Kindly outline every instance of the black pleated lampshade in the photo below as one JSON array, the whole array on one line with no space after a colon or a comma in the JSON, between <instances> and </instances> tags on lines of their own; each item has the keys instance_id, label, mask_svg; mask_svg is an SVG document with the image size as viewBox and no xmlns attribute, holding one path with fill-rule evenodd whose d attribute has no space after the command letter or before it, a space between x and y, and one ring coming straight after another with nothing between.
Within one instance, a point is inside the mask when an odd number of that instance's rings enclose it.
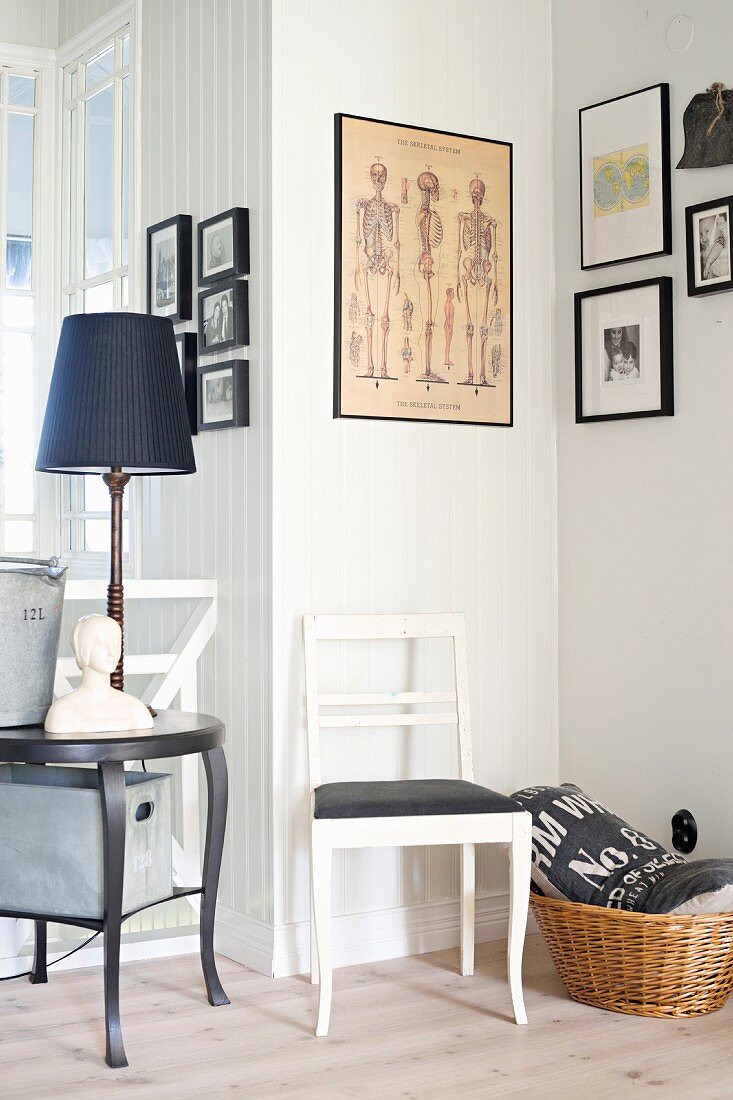
<instances>
[{"instance_id":1,"label":"black pleated lampshade","mask_svg":"<svg viewBox=\"0 0 733 1100\"><path fill-rule=\"evenodd\" d=\"M63 473L102 473L116 467L130 474L192 474L196 469L183 384L172 323L169 319L131 313L99 313L66 317L62 326L36 463L36 470Z\"/></svg>"}]
</instances>

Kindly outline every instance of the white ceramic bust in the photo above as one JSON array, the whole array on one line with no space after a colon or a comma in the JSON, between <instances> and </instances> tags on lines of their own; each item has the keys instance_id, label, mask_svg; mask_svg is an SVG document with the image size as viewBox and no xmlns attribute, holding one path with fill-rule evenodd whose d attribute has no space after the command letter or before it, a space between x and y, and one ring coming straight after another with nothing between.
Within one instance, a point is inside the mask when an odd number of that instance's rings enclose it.
<instances>
[{"instance_id":1,"label":"white ceramic bust","mask_svg":"<svg viewBox=\"0 0 733 1100\"><path fill-rule=\"evenodd\" d=\"M117 666L121 653L122 635L119 623L105 615L93 614L81 618L74 627L71 640L76 662L82 673L81 685L52 704L45 721L45 731L56 734L134 731L153 728L153 719L147 707L135 696L111 687L110 676Z\"/></svg>"}]
</instances>

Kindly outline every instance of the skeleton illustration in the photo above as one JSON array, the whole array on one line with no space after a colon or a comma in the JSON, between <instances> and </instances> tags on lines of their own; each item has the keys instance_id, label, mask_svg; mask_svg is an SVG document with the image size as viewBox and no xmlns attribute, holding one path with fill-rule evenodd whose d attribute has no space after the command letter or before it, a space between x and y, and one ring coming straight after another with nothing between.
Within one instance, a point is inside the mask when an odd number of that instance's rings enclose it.
<instances>
[{"instance_id":1,"label":"skeleton illustration","mask_svg":"<svg viewBox=\"0 0 733 1100\"><path fill-rule=\"evenodd\" d=\"M495 379L502 372L502 349L500 344L495 344L492 348L491 354L492 374Z\"/></svg>"},{"instance_id":2,"label":"skeleton illustration","mask_svg":"<svg viewBox=\"0 0 733 1100\"><path fill-rule=\"evenodd\" d=\"M401 201L403 205L407 205L408 201L408 192L409 182L407 177L402 177L401 186Z\"/></svg>"},{"instance_id":3,"label":"skeleton illustration","mask_svg":"<svg viewBox=\"0 0 733 1100\"><path fill-rule=\"evenodd\" d=\"M457 265L458 297L461 301L461 287L466 314L467 361L468 365L466 384L472 384L474 380L473 341L475 329L470 307L469 288L476 291L476 312L478 313L480 297L484 297L480 331L480 385L489 385L486 376L486 356L489 331L488 316L490 299L496 309L498 302L498 292L496 238L496 220L486 215L481 208L486 190L484 182L476 177L469 182L469 191L473 206L471 212L462 212L457 215L458 235Z\"/></svg>"},{"instance_id":4,"label":"skeleton illustration","mask_svg":"<svg viewBox=\"0 0 733 1100\"><path fill-rule=\"evenodd\" d=\"M354 331L352 331L349 347L349 358L353 366L358 369L362 344L363 342L363 337Z\"/></svg>"},{"instance_id":5,"label":"skeleton illustration","mask_svg":"<svg viewBox=\"0 0 733 1100\"><path fill-rule=\"evenodd\" d=\"M413 312L414 308L413 303L406 292L404 298L404 302L402 307L403 325L406 332L411 332L413 327L412 322Z\"/></svg>"},{"instance_id":6,"label":"skeleton illustration","mask_svg":"<svg viewBox=\"0 0 733 1100\"><path fill-rule=\"evenodd\" d=\"M410 338L406 336L404 342L403 348L401 350L401 355L404 365L404 374L410 373L413 356L413 352L410 343Z\"/></svg>"},{"instance_id":7,"label":"skeleton illustration","mask_svg":"<svg viewBox=\"0 0 733 1100\"><path fill-rule=\"evenodd\" d=\"M424 380L442 380L432 373L431 363L434 322L434 312L431 279L435 276L433 251L440 248L443 238L443 225L440 215L433 205L440 199L439 179L432 171L428 170L421 173L417 179L417 185L421 193L421 204L416 216L416 223L420 248L417 270L425 282L427 297L427 306L424 329L425 341L425 362L424 373L419 377Z\"/></svg>"},{"instance_id":8,"label":"skeleton illustration","mask_svg":"<svg viewBox=\"0 0 733 1100\"><path fill-rule=\"evenodd\" d=\"M491 329L493 333L497 338L501 337L503 330L503 319L501 309L497 307L492 318L491 325Z\"/></svg>"},{"instance_id":9,"label":"skeleton illustration","mask_svg":"<svg viewBox=\"0 0 733 1100\"><path fill-rule=\"evenodd\" d=\"M450 351L453 333L455 309L454 300L454 290L451 286L446 289L446 297L444 307L445 320L444 322L445 342L444 365L450 367L454 365L450 358Z\"/></svg>"},{"instance_id":10,"label":"skeleton illustration","mask_svg":"<svg viewBox=\"0 0 733 1100\"><path fill-rule=\"evenodd\" d=\"M369 170L374 192L373 197L360 199L356 203L356 258L355 281L357 290L361 289L362 260L366 295L365 323L367 338L367 364L366 377L373 377L375 369L373 342L375 316L371 306L370 279L375 281L376 303L379 299L380 281L386 277L386 290L381 320L382 339L380 372L382 377L388 377L387 360L388 337L391 325L389 307L393 281L395 295L399 294L400 284L399 258L400 254L399 225L399 206L386 200L383 194L387 179L387 167L376 161ZM363 244L363 256L359 255Z\"/></svg>"},{"instance_id":11,"label":"skeleton illustration","mask_svg":"<svg viewBox=\"0 0 733 1100\"><path fill-rule=\"evenodd\" d=\"M360 311L357 294L354 291L351 295L349 309L349 317L350 323L355 324L358 322L360 315Z\"/></svg>"}]
</instances>

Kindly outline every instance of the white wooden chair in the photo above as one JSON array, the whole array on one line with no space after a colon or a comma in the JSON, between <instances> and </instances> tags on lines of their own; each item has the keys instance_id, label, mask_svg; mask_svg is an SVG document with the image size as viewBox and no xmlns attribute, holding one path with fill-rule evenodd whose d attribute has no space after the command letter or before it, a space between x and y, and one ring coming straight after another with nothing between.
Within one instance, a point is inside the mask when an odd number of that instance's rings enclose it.
<instances>
[{"instance_id":1,"label":"white wooden chair","mask_svg":"<svg viewBox=\"0 0 733 1100\"><path fill-rule=\"evenodd\" d=\"M516 1024L526 1024L521 979L521 965L529 895L531 851L531 816L512 800L473 783L465 630L463 614L361 615L304 615L307 720L311 792L311 982L320 985L316 1036L328 1033L332 992L331 931L331 881L333 849L345 848L461 844L461 971L464 976L474 973L475 843L507 845L511 867L508 951L509 984ZM423 726L457 724L460 754L460 779L321 783L320 728ZM369 640L420 638L452 638L455 687L453 691L338 694L318 694L317 645L318 640ZM321 708L378 707L399 705L401 713L320 714ZM405 712L403 708L413 704L453 704L447 712L429 713Z\"/></svg>"}]
</instances>

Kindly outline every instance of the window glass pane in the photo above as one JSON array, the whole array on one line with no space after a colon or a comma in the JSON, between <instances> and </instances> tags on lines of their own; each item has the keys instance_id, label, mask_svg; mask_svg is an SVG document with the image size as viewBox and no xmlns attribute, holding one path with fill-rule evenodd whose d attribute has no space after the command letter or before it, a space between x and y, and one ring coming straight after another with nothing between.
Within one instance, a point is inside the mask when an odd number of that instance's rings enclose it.
<instances>
[{"instance_id":1,"label":"window glass pane","mask_svg":"<svg viewBox=\"0 0 733 1100\"><path fill-rule=\"evenodd\" d=\"M84 546L85 550L95 552L104 552L109 550L110 542L110 521L101 520L86 520L84 523Z\"/></svg>"},{"instance_id":2,"label":"window glass pane","mask_svg":"<svg viewBox=\"0 0 733 1100\"><path fill-rule=\"evenodd\" d=\"M86 70L86 87L89 91L95 86L108 78L114 71L114 46L110 45L87 63Z\"/></svg>"},{"instance_id":3,"label":"window glass pane","mask_svg":"<svg viewBox=\"0 0 733 1100\"><path fill-rule=\"evenodd\" d=\"M33 550L34 534L34 521L24 521L5 521L5 551L15 553Z\"/></svg>"},{"instance_id":4,"label":"window glass pane","mask_svg":"<svg viewBox=\"0 0 733 1100\"><path fill-rule=\"evenodd\" d=\"M86 277L92 277L111 270L113 262L113 204L114 125L113 120L114 88L111 86L87 100L86 109L85 208L85 267Z\"/></svg>"},{"instance_id":5,"label":"window glass pane","mask_svg":"<svg viewBox=\"0 0 733 1100\"><path fill-rule=\"evenodd\" d=\"M121 192L121 228L122 232L121 249L121 262L123 266L128 263L129 237L129 170L130 148L129 142L130 120L129 77L125 77L122 82L122 169Z\"/></svg>"},{"instance_id":6,"label":"window glass pane","mask_svg":"<svg viewBox=\"0 0 733 1100\"><path fill-rule=\"evenodd\" d=\"M19 295L7 294L3 296L2 313L2 324L11 328L34 328L34 298L28 295Z\"/></svg>"},{"instance_id":7,"label":"window glass pane","mask_svg":"<svg viewBox=\"0 0 733 1100\"><path fill-rule=\"evenodd\" d=\"M31 107L35 106L35 78L10 74L9 82L9 103L12 105L27 106Z\"/></svg>"},{"instance_id":8,"label":"window glass pane","mask_svg":"<svg viewBox=\"0 0 733 1100\"><path fill-rule=\"evenodd\" d=\"M2 446L2 461L6 513L19 515L32 513L34 509L34 460L35 456L34 425L33 348L33 340L30 334L5 332L0 347L0 376L2 383L0 394L0 423Z\"/></svg>"},{"instance_id":9,"label":"window glass pane","mask_svg":"<svg viewBox=\"0 0 733 1100\"><path fill-rule=\"evenodd\" d=\"M128 33L123 37L122 52L122 63L123 67L129 65L130 55L130 34Z\"/></svg>"},{"instance_id":10,"label":"window glass pane","mask_svg":"<svg viewBox=\"0 0 733 1100\"><path fill-rule=\"evenodd\" d=\"M113 310L113 287L111 281L87 289L84 294L84 313L107 312Z\"/></svg>"},{"instance_id":11,"label":"window glass pane","mask_svg":"<svg viewBox=\"0 0 733 1100\"><path fill-rule=\"evenodd\" d=\"M83 511L95 511L108 512L110 509L110 501L109 490L103 481L101 476L96 475L92 476L87 476L83 477L84 491Z\"/></svg>"},{"instance_id":12,"label":"window glass pane","mask_svg":"<svg viewBox=\"0 0 733 1100\"><path fill-rule=\"evenodd\" d=\"M84 533L84 547L85 551L108 553L110 548L110 520L92 519L83 521ZM123 552L127 553L129 549L129 521L125 519L123 523Z\"/></svg>"},{"instance_id":13,"label":"window glass pane","mask_svg":"<svg viewBox=\"0 0 733 1100\"><path fill-rule=\"evenodd\" d=\"M121 305L122 309L127 309L129 306L129 281L128 276L123 276L121 280Z\"/></svg>"},{"instance_id":14,"label":"window glass pane","mask_svg":"<svg viewBox=\"0 0 733 1100\"><path fill-rule=\"evenodd\" d=\"M6 286L30 289L31 283L33 192L33 157L34 115L10 113L8 118L7 203Z\"/></svg>"}]
</instances>

